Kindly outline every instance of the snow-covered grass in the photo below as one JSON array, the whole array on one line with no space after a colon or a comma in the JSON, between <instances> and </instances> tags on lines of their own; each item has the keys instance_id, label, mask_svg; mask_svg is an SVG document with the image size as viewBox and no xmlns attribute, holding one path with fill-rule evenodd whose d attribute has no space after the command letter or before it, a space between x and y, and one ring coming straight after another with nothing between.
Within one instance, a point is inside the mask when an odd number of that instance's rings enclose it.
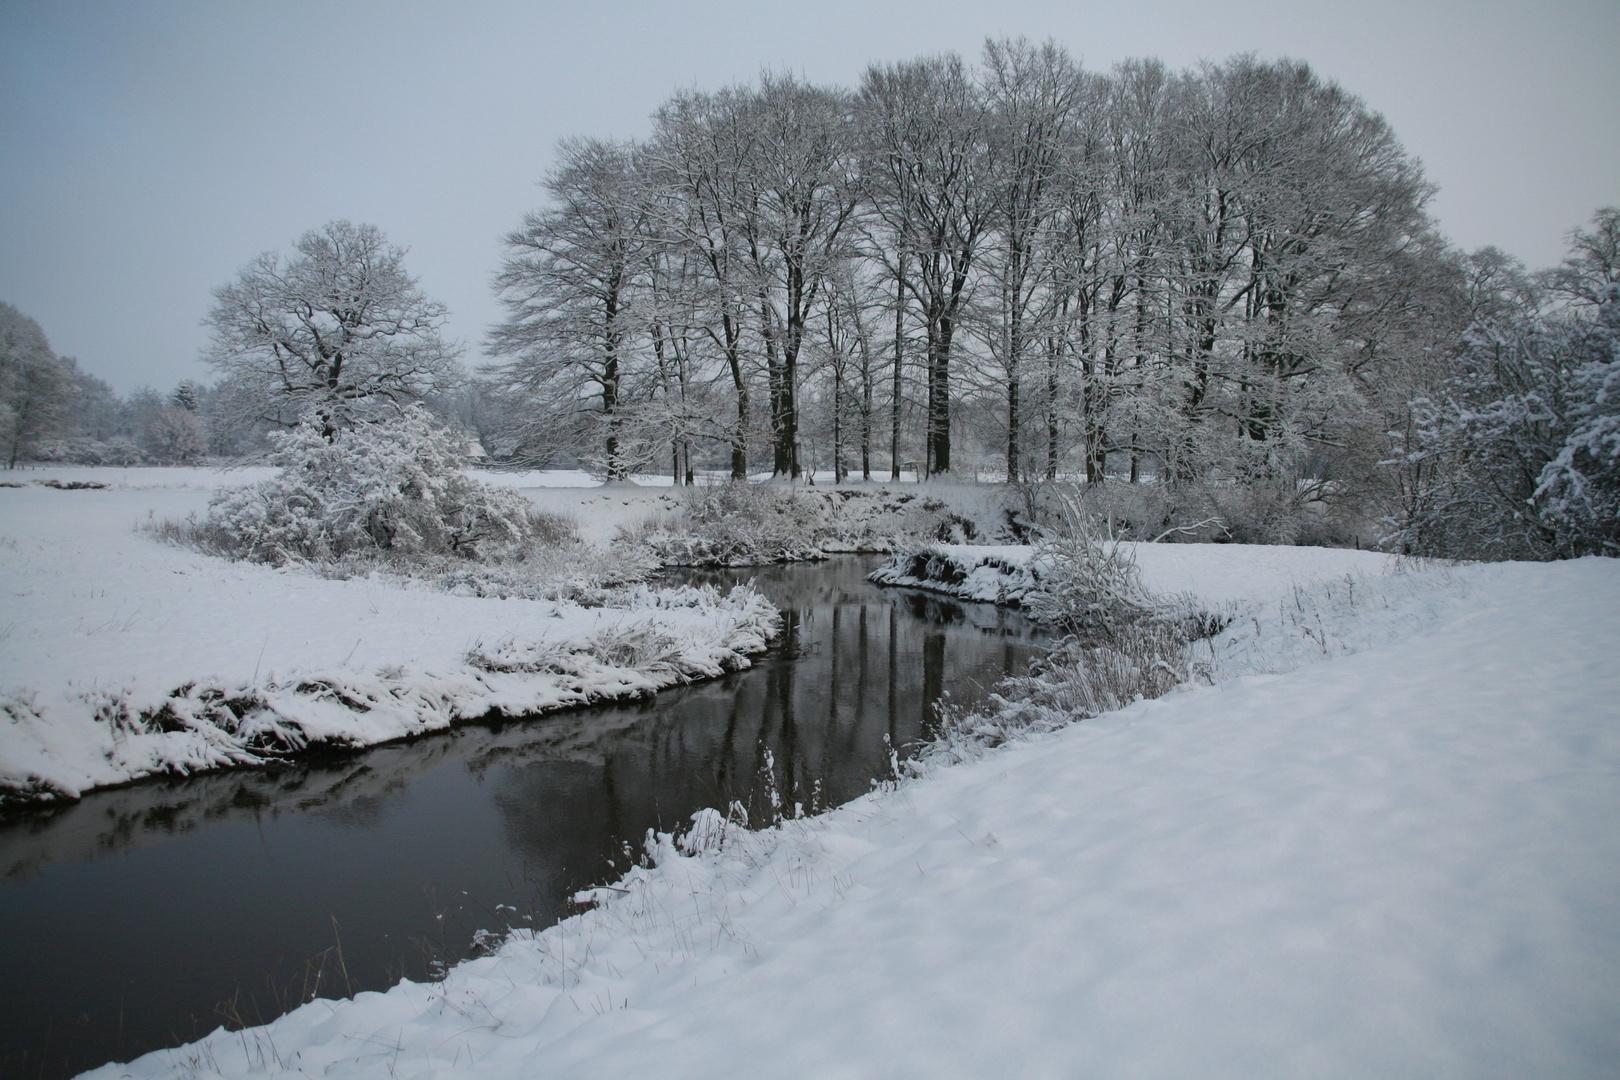
<instances>
[{"instance_id":1,"label":"snow-covered grass","mask_svg":"<svg viewBox=\"0 0 1620 1080\"><path fill-rule=\"evenodd\" d=\"M745 666L774 633L779 615L761 596L745 587L725 597L706 590L630 588L596 599L596 606L525 597L515 587L490 598L471 586L447 593L443 574L414 589L398 574L331 580L302 569L229 562L158 541L140 526L203 512L213 487L240 481L240 474L187 469L82 470L18 477L108 483L107 488L64 490L40 486L0 489L0 588L9 599L0 629L0 790L12 798L64 796L154 773L254 763L314 744L361 746L429 731L489 713L526 714L611 698L643 696L659 688Z\"/></svg>"},{"instance_id":2,"label":"snow-covered grass","mask_svg":"<svg viewBox=\"0 0 1620 1080\"><path fill-rule=\"evenodd\" d=\"M1571 563L1422 569L1276 584L1209 646L1216 685L1196 685L883 789L825 815L750 834L707 811L686 838L651 837L648 865L585 897L594 908L452 971L446 981L306 1005L266 1027L215 1036L91 1076L245 1075L422 1076L465 1070L483 1077L594 1076L1596 1077L1613 1075L1620 1050L1620 752L1620 562L1590 559ZM1217 598L1233 591L1216 580L1232 548L1187 547L1175 565Z\"/></svg>"}]
</instances>

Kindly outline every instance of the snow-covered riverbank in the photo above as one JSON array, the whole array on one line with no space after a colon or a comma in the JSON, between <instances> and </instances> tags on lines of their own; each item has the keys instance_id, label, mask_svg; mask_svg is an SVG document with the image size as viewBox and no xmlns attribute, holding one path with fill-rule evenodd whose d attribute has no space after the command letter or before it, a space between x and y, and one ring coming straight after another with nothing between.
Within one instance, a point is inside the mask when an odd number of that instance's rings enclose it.
<instances>
[{"instance_id":1,"label":"snow-covered riverbank","mask_svg":"<svg viewBox=\"0 0 1620 1080\"><path fill-rule=\"evenodd\" d=\"M147 519L178 519L205 510L213 488L262 475L205 470L89 469L21 471L15 480L107 484L105 488L62 490L33 484L0 489L0 593L8 598L0 628L0 793L16 796L65 796L154 773L249 763L310 744L367 745L429 731L488 713L523 714L645 693L744 666L776 629L778 615L762 597L745 588L727 596L691 589L635 589L614 606L587 608L564 602L486 599L367 580L329 581L304 572L227 562L161 543L135 527ZM606 495L578 487L541 501L551 509L586 506ZM610 520L648 513L656 492L635 500L612 498L619 511L592 515Z\"/></svg>"},{"instance_id":2,"label":"snow-covered riverbank","mask_svg":"<svg viewBox=\"0 0 1620 1080\"><path fill-rule=\"evenodd\" d=\"M1381 575L1395 568L1401 560L1389 555L1351 549L1237 544L1124 543L1118 547L1138 565L1144 587L1158 596L1185 596L1212 612L1236 610L1245 603L1272 600L1288 595L1294 588L1349 575ZM1027 545L932 544L913 552L899 553L870 576L880 584L931 590L969 600L1016 604L1036 585L1040 572L1034 549Z\"/></svg>"},{"instance_id":3,"label":"snow-covered riverbank","mask_svg":"<svg viewBox=\"0 0 1620 1080\"><path fill-rule=\"evenodd\" d=\"M91 1075L430 1076L465 1070L482 1077L577 1076L983 1077L1610 1076L1620 1057L1620 664L1620 561L1591 559L1556 565L1501 565L1280 584L1233 623L1210 652L1224 681L1131 706L766 833L741 833L708 814L683 845L663 837L651 844L656 863L592 894L597 908L452 971L446 981L305 1006L264 1028L225 1034ZM1208 598L1245 572L1227 548L1185 548L1176 555Z\"/></svg>"}]
</instances>

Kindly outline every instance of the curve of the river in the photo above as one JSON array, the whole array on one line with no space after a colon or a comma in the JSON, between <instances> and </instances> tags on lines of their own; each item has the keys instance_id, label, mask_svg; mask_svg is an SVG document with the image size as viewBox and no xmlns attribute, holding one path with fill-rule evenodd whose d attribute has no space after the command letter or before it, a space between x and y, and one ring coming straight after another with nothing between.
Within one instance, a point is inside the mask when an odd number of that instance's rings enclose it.
<instances>
[{"instance_id":1,"label":"curve of the river","mask_svg":"<svg viewBox=\"0 0 1620 1080\"><path fill-rule=\"evenodd\" d=\"M573 891L616 877L647 828L678 829L697 808L742 802L757 820L768 814L764 762L769 751L784 806L831 807L861 794L888 771L888 753L927 738L940 695L971 702L1039 651L1039 636L1017 613L867 584L870 558L842 557L825 563L685 575L686 580L755 581L785 613L784 639L749 671L659 695L653 702L483 724L359 753L306 759L284 766L151 781L89 794L76 804L0 816L0 945L9 978L0 981L0 1076L57 1077L198 1037L223 1023L262 1022L313 996L333 996L427 977L470 953L476 931L547 925L568 914Z\"/></svg>"}]
</instances>

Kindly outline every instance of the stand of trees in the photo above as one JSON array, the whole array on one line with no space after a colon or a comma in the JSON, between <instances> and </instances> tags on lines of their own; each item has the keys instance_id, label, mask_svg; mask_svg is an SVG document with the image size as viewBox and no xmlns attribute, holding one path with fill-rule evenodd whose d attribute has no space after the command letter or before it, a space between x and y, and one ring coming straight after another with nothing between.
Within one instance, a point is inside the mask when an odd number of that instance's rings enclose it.
<instances>
[{"instance_id":1,"label":"stand of trees","mask_svg":"<svg viewBox=\"0 0 1620 1080\"><path fill-rule=\"evenodd\" d=\"M564 140L545 186L549 201L510 232L496 287L507 317L489 333L482 377L468 382L441 333L446 309L425 295L377 228L335 221L302 237L290 259L267 252L215 293L208 360L224 379L123 401L53 352L32 320L0 304L0 436L7 459L184 461L251 450L263 431L315 416L329 442L343 429L422 403L476 434L491 457L532 465L582 462L612 481L657 468L690 485L699 469L793 478L830 467L838 481L985 469L1010 481L1154 479L1161 529L1181 525L1195 504L1298 524L1308 502L1356 520L1350 531L1249 528L1251 538L1387 536L1410 552L1536 558L1620 551L1620 210L1601 210L1561 268L1537 275L1491 248L1465 256L1445 243L1423 210L1433 190L1382 118L1301 63L1241 56L1176 73L1151 60L1086 72L1057 45L990 41L977 68L950 54L871 66L855 89L815 86L783 74L715 92L681 91L657 110L646 141Z\"/></svg>"},{"instance_id":2,"label":"stand of trees","mask_svg":"<svg viewBox=\"0 0 1620 1080\"><path fill-rule=\"evenodd\" d=\"M998 40L976 69L949 55L871 67L856 90L812 86L784 75L712 93L682 91L657 111L646 142L565 141L546 187L551 201L511 234L498 286L509 316L488 338L487 394L515 418L493 436L519 457L555 454L560 440L615 478L662 463L685 480L695 459L739 476L762 469L793 478L814 467L870 478L914 462L926 474L987 465L1016 480L1062 476L1293 481L1370 468L1435 347L1468 323L1460 266L1423 213L1431 189L1381 117L1301 64L1242 57L1180 73L1137 61L1106 74L1084 71L1057 46Z\"/></svg>"}]
</instances>

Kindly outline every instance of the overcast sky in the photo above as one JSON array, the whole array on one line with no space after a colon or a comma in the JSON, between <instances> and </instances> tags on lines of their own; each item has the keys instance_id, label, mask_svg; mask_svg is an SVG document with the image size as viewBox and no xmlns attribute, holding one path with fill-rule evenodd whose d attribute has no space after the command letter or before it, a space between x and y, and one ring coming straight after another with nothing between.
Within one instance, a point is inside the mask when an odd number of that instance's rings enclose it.
<instances>
[{"instance_id":1,"label":"overcast sky","mask_svg":"<svg viewBox=\"0 0 1620 1080\"><path fill-rule=\"evenodd\" d=\"M488 285L500 258L499 238L535 206L555 141L567 135L645 136L650 113L677 87L713 88L753 78L762 67L793 70L814 81L854 86L865 64L952 49L974 59L987 36L1052 37L1094 70L1128 57L1157 56L1176 68L1245 51L1302 59L1385 115L1440 189L1430 208L1450 237L1466 249L1494 243L1538 267L1561 259L1564 233L1620 198L1620 0L1581 2L1247 2L1039 0L641 3L612 0L516 3L75 2L0 0L0 297L40 321L54 347L123 392L212 374L197 361L212 291L262 250L286 250L301 232L335 218L374 223L411 252L406 264L452 312L451 331L475 363L485 327L500 315Z\"/></svg>"}]
</instances>

